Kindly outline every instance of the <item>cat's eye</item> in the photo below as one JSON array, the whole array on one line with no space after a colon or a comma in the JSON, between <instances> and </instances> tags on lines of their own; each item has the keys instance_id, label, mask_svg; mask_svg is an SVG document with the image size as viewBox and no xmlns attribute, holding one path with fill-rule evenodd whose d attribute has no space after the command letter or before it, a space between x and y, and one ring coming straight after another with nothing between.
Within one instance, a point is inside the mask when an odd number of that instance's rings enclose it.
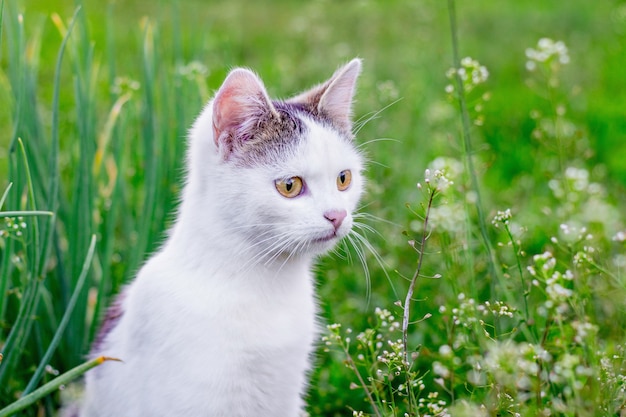
<instances>
[{"instance_id":1,"label":"cat's eye","mask_svg":"<svg viewBox=\"0 0 626 417\"><path fill-rule=\"evenodd\" d=\"M337 187L340 191L344 191L348 189L351 183L352 178L351 171L349 170L343 170L345 171L341 171L337 177Z\"/></svg>"},{"instance_id":2,"label":"cat's eye","mask_svg":"<svg viewBox=\"0 0 626 417\"><path fill-rule=\"evenodd\" d=\"M290 198L296 197L302 193L303 189L303 180L299 177L293 177L283 180L275 180L275 186L278 192L285 197Z\"/></svg>"}]
</instances>

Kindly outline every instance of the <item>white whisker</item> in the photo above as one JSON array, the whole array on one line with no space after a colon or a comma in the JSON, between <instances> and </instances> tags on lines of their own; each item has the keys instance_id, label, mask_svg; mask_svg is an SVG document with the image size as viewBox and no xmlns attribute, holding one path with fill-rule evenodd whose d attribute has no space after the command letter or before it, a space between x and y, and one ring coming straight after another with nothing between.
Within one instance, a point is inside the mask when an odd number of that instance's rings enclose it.
<instances>
[{"instance_id":1,"label":"white whisker","mask_svg":"<svg viewBox=\"0 0 626 417\"><path fill-rule=\"evenodd\" d=\"M401 227L400 225L391 221L374 215L368 212L361 212L359 211L352 216L355 218L361 218L371 220L388 224L397 227ZM368 204L358 209L360 210L370 205Z\"/></svg>"},{"instance_id":2,"label":"white whisker","mask_svg":"<svg viewBox=\"0 0 626 417\"><path fill-rule=\"evenodd\" d=\"M353 226L360 230L372 233L382 238L383 239L385 239L383 235L375 229L367 224L355 221L353 224Z\"/></svg>"},{"instance_id":3,"label":"white whisker","mask_svg":"<svg viewBox=\"0 0 626 417\"><path fill-rule=\"evenodd\" d=\"M389 166L379 162L375 161L369 161L368 164L376 165L383 168L390 168Z\"/></svg>"},{"instance_id":4,"label":"white whisker","mask_svg":"<svg viewBox=\"0 0 626 417\"><path fill-rule=\"evenodd\" d=\"M358 148L364 147L373 143L380 142L389 142L402 143L400 140L391 138L375 138L359 144Z\"/></svg>"},{"instance_id":5,"label":"white whisker","mask_svg":"<svg viewBox=\"0 0 626 417\"><path fill-rule=\"evenodd\" d=\"M402 100L402 98L400 98L388 104L382 108L376 111L367 113L359 119L354 123L354 133L355 135L368 123L373 120L377 119L380 114L387 109Z\"/></svg>"},{"instance_id":6,"label":"white whisker","mask_svg":"<svg viewBox=\"0 0 626 417\"><path fill-rule=\"evenodd\" d=\"M264 244L269 241L273 241L270 245L263 250L256 253L252 256L242 265L241 270L247 272L251 269L260 264L263 263L267 265L284 251L288 246L290 239L284 239L289 237L294 233L289 230L277 234L275 231L268 230L261 235L260 236L268 235L263 239L252 242L252 238L248 238L242 245L249 244L242 249L249 251L255 249L255 248Z\"/></svg>"},{"instance_id":7,"label":"white whisker","mask_svg":"<svg viewBox=\"0 0 626 417\"><path fill-rule=\"evenodd\" d=\"M357 239L359 243L369 251L377 262L383 271L390 285L395 296L399 299L398 293L387 271L389 267L380 255L372 245L364 236L357 232L358 231L353 230L351 234Z\"/></svg>"},{"instance_id":8,"label":"white whisker","mask_svg":"<svg viewBox=\"0 0 626 417\"><path fill-rule=\"evenodd\" d=\"M353 247L362 266L364 271L366 282L366 296L367 304L369 304L371 297L371 277L370 272L363 249L359 242L354 240L352 236L353 232L346 237Z\"/></svg>"}]
</instances>

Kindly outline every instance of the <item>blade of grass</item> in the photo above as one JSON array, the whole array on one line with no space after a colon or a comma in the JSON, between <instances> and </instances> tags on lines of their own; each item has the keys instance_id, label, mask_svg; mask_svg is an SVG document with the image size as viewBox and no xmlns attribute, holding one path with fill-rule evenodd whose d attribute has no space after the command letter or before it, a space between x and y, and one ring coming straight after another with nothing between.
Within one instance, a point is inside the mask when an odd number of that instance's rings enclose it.
<instances>
[{"instance_id":1,"label":"blade of grass","mask_svg":"<svg viewBox=\"0 0 626 417\"><path fill-rule=\"evenodd\" d=\"M58 196L60 176L59 171L59 101L61 87L60 78L62 62L68 41L74 27L78 13L82 9L79 5L75 10L66 33L64 35L57 57L53 86L52 116L51 125L51 139L48 174L50 179L48 186L48 209L53 212L57 212L59 200ZM54 223L50 223L46 229L45 234L44 246L45 255L42 260L43 262L47 257L48 247L51 241L54 227ZM43 265L40 264L40 270L43 270Z\"/></svg>"},{"instance_id":2,"label":"blade of grass","mask_svg":"<svg viewBox=\"0 0 626 417\"><path fill-rule=\"evenodd\" d=\"M25 168L27 189L28 198L27 203L31 211L38 211L35 195L34 187L32 179L30 166L24 144L20 137L18 139L18 143L23 162ZM29 255L29 261L33 263L30 266L30 271L34 271L34 277L37 278L39 274L38 275L36 267L38 264L38 258L40 255L40 239L39 224L36 218L32 222L32 237L31 244L27 246L31 249Z\"/></svg>"},{"instance_id":3,"label":"blade of grass","mask_svg":"<svg viewBox=\"0 0 626 417\"><path fill-rule=\"evenodd\" d=\"M84 363L59 376L43 386L6 407L0 410L0 417L6 417L16 413L24 409L57 390L63 385L66 385L89 370L100 365L106 361L119 361L119 359L101 356Z\"/></svg>"},{"instance_id":4,"label":"blade of grass","mask_svg":"<svg viewBox=\"0 0 626 417\"><path fill-rule=\"evenodd\" d=\"M115 232L118 221L118 217L124 204L122 196L123 187L125 182L124 177L118 172L124 164L124 156L123 135L119 132L124 132L124 122L127 117L120 117L118 122L112 127L113 131L110 149L112 156L111 164L116 167L117 172L112 179L114 183L111 190L106 198L110 201L108 210L103 210L103 216L99 232L102 237L100 242L98 258L104 262L108 262L112 259L115 248ZM102 275L99 280L97 297L91 321L88 340L92 341L96 334L100 322L101 310L107 305L108 295L118 291L119 285L112 280L113 276L112 269L108 263L102 266Z\"/></svg>"},{"instance_id":5,"label":"blade of grass","mask_svg":"<svg viewBox=\"0 0 626 417\"><path fill-rule=\"evenodd\" d=\"M123 180L123 176L118 176L111 197L111 207L103 225L102 234L104 236L101 243L102 248L102 252L99 256L104 262L108 262L112 258L115 247L115 229L117 222L118 214L120 211L119 206L121 206L121 191ZM112 269L109 264L104 264L101 278L98 287L98 292L93 314L93 319L90 325L89 334L89 342L93 341L100 324L101 311L107 304L108 297L111 292L115 290L112 280Z\"/></svg>"},{"instance_id":6,"label":"blade of grass","mask_svg":"<svg viewBox=\"0 0 626 417\"><path fill-rule=\"evenodd\" d=\"M52 216L55 214L50 211L33 210L31 211L19 210L17 211L0 211L0 218L11 217L22 217L43 216Z\"/></svg>"},{"instance_id":7,"label":"blade of grass","mask_svg":"<svg viewBox=\"0 0 626 417\"><path fill-rule=\"evenodd\" d=\"M117 221L117 216L123 203L120 198L123 175L120 171L122 170L121 151L123 147L118 144L122 141L123 135L119 132L125 132L120 125L125 119L125 113L115 117L117 123L112 123L111 128L110 149L117 172L114 185L110 193L110 202L108 210L103 210L103 219L99 233L101 237L97 259L103 260L102 275L98 284L98 290L87 340L91 343L94 339L100 324L101 311L107 304L109 294L115 289L112 282L112 270L110 262L113 256L115 244L115 229ZM113 15L114 4L107 5L106 36L106 54L108 65L108 75L109 85L114 85L116 77L115 44L113 34L116 33ZM110 90L110 97L113 109L120 100L114 92Z\"/></svg>"},{"instance_id":8,"label":"blade of grass","mask_svg":"<svg viewBox=\"0 0 626 417\"><path fill-rule=\"evenodd\" d=\"M11 153L15 151L18 137L29 145L27 149L30 163L30 174L36 187L34 192L42 202L47 200L41 185L46 175L43 163L44 157L47 153L47 143L45 143L40 108L38 104L38 75L40 64L43 33L43 17L36 19L29 26L34 29L30 32L25 29L25 20L23 15L17 15L17 35L13 34L9 43L12 53L9 61L10 81L14 87L16 107L14 113L14 128L10 148ZM24 37L24 33L30 33L29 38ZM13 35L17 41L13 42Z\"/></svg>"},{"instance_id":9,"label":"blade of grass","mask_svg":"<svg viewBox=\"0 0 626 417\"><path fill-rule=\"evenodd\" d=\"M6 293L9 284L9 280L12 272L12 264L11 259L13 255L14 241L13 239L6 239L4 249L3 247L2 262L0 272L0 322L4 322L5 309L7 304L8 295ZM0 327L0 340L4 340L4 332L2 327ZM1 366L1 360L0 362L0 368Z\"/></svg>"},{"instance_id":10,"label":"blade of grass","mask_svg":"<svg viewBox=\"0 0 626 417\"><path fill-rule=\"evenodd\" d=\"M8 284L9 274L9 256L12 252L12 242L6 242L5 244L0 274L0 323L3 319L4 315L5 295L5 291ZM0 209L3 207L11 189L13 183L9 183L5 191L0 199ZM0 216L4 214L8 212L0 212ZM0 339L2 339L2 333L0 329ZM1 17L0 19L0 34L1 32ZM3 2L1 7L3 8Z\"/></svg>"},{"instance_id":11,"label":"blade of grass","mask_svg":"<svg viewBox=\"0 0 626 417\"><path fill-rule=\"evenodd\" d=\"M144 215L140 221L136 247L129 268L131 274L135 272L150 246L152 225L155 219L157 183L157 176L158 162L156 156L156 121L155 116L156 112L154 86L156 85L155 80L154 29L152 24L147 18L144 22L144 37L142 61L144 76L143 86L144 96L144 101L143 117L144 121L142 133L145 163L144 186L144 202L143 211Z\"/></svg>"},{"instance_id":12,"label":"blade of grass","mask_svg":"<svg viewBox=\"0 0 626 417\"><path fill-rule=\"evenodd\" d=\"M22 52L25 48L24 43L23 15L18 15L17 20L18 28L17 41L13 43L18 45L17 50L12 54L14 59L9 59L9 62L16 62L10 68L13 83L17 84L16 93L17 98L15 105L16 110L14 118L13 130L9 146L9 153L13 153L15 149L15 145L19 134L19 130L21 126L21 115L23 104L25 85L25 60Z\"/></svg>"},{"instance_id":13,"label":"blade of grass","mask_svg":"<svg viewBox=\"0 0 626 417\"><path fill-rule=\"evenodd\" d=\"M43 238L42 251L37 268L37 276L44 274L46 264L50 255L50 249L53 243L56 220L56 214L59 207L59 184L60 180L59 165L59 99L61 88L60 78L61 72L61 68L67 45L81 7L79 5L75 10L67 30L65 31L57 56L53 86L52 112L51 121L50 148L48 163L48 175L49 180L47 188L47 207L51 212L55 213L48 222L43 225L42 230ZM57 257L57 264L59 265L63 262L61 257ZM60 266L57 270L63 270ZM29 390L33 388L26 388Z\"/></svg>"},{"instance_id":14,"label":"blade of grass","mask_svg":"<svg viewBox=\"0 0 626 417\"><path fill-rule=\"evenodd\" d=\"M13 252L13 240L6 240L2 258L2 263L0 267L0 322L4 322L4 312L7 295L5 293L9 280L11 265L10 259ZM0 209L3 207L8 197L13 184L12 182L9 182L0 200ZM0 339L2 339L3 333L2 329L0 327Z\"/></svg>"},{"instance_id":15,"label":"blade of grass","mask_svg":"<svg viewBox=\"0 0 626 417\"><path fill-rule=\"evenodd\" d=\"M4 321L4 315L7 295L5 293L8 283L10 274L11 266L10 260L13 253L13 241L10 239L5 241L5 244L2 259L2 263L0 267L0 322ZM0 208L2 208L9 194L12 184L13 183L9 183L0 200ZM0 340L3 340L3 333L0 327ZM0 354L0 366L1 364L2 354Z\"/></svg>"},{"instance_id":16,"label":"blade of grass","mask_svg":"<svg viewBox=\"0 0 626 417\"><path fill-rule=\"evenodd\" d=\"M32 235L29 236L31 243L27 248L28 264L29 264L25 286L26 286L22 297L18 314L14 324L8 336L3 350L6 358L0 368L0 387L4 384L5 380L8 376L20 357L31 329L35 310L38 303L39 288L42 282L37 275L34 275L36 262L35 257L38 256L39 242L39 234L37 221L32 221ZM17 140L22 158L23 169L26 180L28 198L26 203L32 211L37 211L32 180L30 173L28 160L22 139Z\"/></svg>"},{"instance_id":17,"label":"blade of grass","mask_svg":"<svg viewBox=\"0 0 626 417\"><path fill-rule=\"evenodd\" d=\"M3 207L6 200L13 185L13 183L11 182L9 182L1 198L0 199L0 209Z\"/></svg>"},{"instance_id":18,"label":"blade of grass","mask_svg":"<svg viewBox=\"0 0 626 417\"><path fill-rule=\"evenodd\" d=\"M85 283L95 250L96 240L96 236L92 235L90 245L79 277L71 298L66 308L65 312L52 340L37 369L24 391L22 396L29 394L38 383L43 373L45 368L58 345L71 316L79 296Z\"/></svg>"},{"instance_id":19,"label":"blade of grass","mask_svg":"<svg viewBox=\"0 0 626 417\"><path fill-rule=\"evenodd\" d=\"M2 0L0 4L0 46L2 45L2 32L4 13L4 4L5 2L6 1ZM0 60L1 62L2 54L2 48L0 47Z\"/></svg>"},{"instance_id":20,"label":"blade of grass","mask_svg":"<svg viewBox=\"0 0 626 417\"><path fill-rule=\"evenodd\" d=\"M76 278L84 260L87 245L94 230L94 203L95 199L94 184L95 180L92 173L96 139L96 113L94 83L98 69L94 62L94 44L89 40L88 23L83 14L78 13L77 18L79 24L76 29L79 36L71 44L73 51L74 91L77 126L79 154L71 192L73 201L68 211L69 219L67 223L70 246L68 264L69 274L64 278L64 289L62 296L67 304L71 296L70 289L75 287L76 282L67 282ZM87 306L87 291L84 287L75 305L72 320L74 324L69 326L66 338L64 340L64 347L67 352L66 360L74 364L82 356L86 343L86 328L84 324Z\"/></svg>"}]
</instances>

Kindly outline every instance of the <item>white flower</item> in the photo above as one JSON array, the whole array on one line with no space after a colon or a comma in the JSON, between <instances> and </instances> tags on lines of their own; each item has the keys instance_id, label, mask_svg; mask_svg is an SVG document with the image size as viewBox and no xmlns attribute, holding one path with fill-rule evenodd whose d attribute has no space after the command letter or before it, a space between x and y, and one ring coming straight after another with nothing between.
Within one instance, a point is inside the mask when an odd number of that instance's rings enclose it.
<instances>
[{"instance_id":1,"label":"white flower","mask_svg":"<svg viewBox=\"0 0 626 417\"><path fill-rule=\"evenodd\" d=\"M452 356L453 352L450 346L446 344L443 345L439 347L439 354L444 357L448 357Z\"/></svg>"},{"instance_id":2,"label":"white flower","mask_svg":"<svg viewBox=\"0 0 626 417\"><path fill-rule=\"evenodd\" d=\"M460 61L461 67L459 68L450 68L446 73L447 78L452 79L457 75L463 82L463 87L466 92L471 91L474 87L487 81L489 73L486 67L482 65L476 60L470 57L465 57ZM449 92L446 86L446 90L449 94L453 91L453 87Z\"/></svg>"},{"instance_id":3,"label":"white flower","mask_svg":"<svg viewBox=\"0 0 626 417\"><path fill-rule=\"evenodd\" d=\"M510 209L506 209L505 211L497 211L497 212L492 221L492 225L493 224L497 227L498 224L501 223L508 225L511 218L512 218L512 214Z\"/></svg>"},{"instance_id":4,"label":"white flower","mask_svg":"<svg viewBox=\"0 0 626 417\"><path fill-rule=\"evenodd\" d=\"M537 68L537 63L542 63L554 61L564 65L569 63L570 59L568 53L568 47L561 41L557 41L547 38L541 38L538 42L536 49L530 48L526 49L525 54L528 60L525 67L530 71L532 71Z\"/></svg>"},{"instance_id":5,"label":"white flower","mask_svg":"<svg viewBox=\"0 0 626 417\"><path fill-rule=\"evenodd\" d=\"M424 175L425 177L424 182L429 185L433 189L439 191L444 191L455 183L447 176L446 171L441 169L433 169L427 168Z\"/></svg>"},{"instance_id":6,"label":"white flower","mask_svg":"<svg viewBox=\"0 0 626 417\"><path fill-rule=\"evenodd\" d=\"M565 299L569 298L573 295L573 291L569 289L565 288L559 283L554 283L553 285L549 285L546 287L546 291L549 297L556 300L559 299Z\"/></svg>"},{"instance_id":7,"label":"white flower","mask_svg":"<svg viewBox=\"0 0 626 417\"><path fill-rule=\"evenodd\" d=\"M612 239L613 241L622 242L626 241L626 231L619 231Z\"/></svg>"},{"instance_id":8,"label":"white flower","mask_svg":"<svg viewBox=\"0 0 626 417\"><path fill-rule=\"evenodd\" d=\"M433 365L433 373L440 376L444 378L448 378L450 376L450 372L449 369L439 362L434 360Z\"/></svg>"}]
</instances>

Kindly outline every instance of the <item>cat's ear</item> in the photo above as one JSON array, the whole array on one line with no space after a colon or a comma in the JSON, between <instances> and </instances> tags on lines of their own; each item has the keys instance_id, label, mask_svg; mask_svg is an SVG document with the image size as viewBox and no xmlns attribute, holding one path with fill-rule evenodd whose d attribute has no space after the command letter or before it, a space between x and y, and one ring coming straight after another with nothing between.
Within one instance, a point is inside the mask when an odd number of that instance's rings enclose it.
<instances>
[{"instance_id":1,"label":"cat's ear","mask_svg":"<svg viewBox=\"0 0 626 417\"><path fill-rule=\"evenodd\" d=\"M315 115L329 120L338 129L349 136L351 136L352 124L351 118L352 114L352 105L355 89L356 81L361 71L361 60L356 58L337 70L329 80L311 89L292 98L288 101L302 104Z\"/></svg>"},{"instance_id":2,"label":"cat's ear","mask_svg":"<svg viewBox=\"0 0 626 417\"><path fill-rule=\"evenodd\" d=\"M246 69L237 68L231 71L216 94L213 103L213 127L214 139L223 156L227 157L230 152L241 142L246 141L260 118L280 117L271 101L263 84L257 75Z\"/></svg>"}]
</instances>

